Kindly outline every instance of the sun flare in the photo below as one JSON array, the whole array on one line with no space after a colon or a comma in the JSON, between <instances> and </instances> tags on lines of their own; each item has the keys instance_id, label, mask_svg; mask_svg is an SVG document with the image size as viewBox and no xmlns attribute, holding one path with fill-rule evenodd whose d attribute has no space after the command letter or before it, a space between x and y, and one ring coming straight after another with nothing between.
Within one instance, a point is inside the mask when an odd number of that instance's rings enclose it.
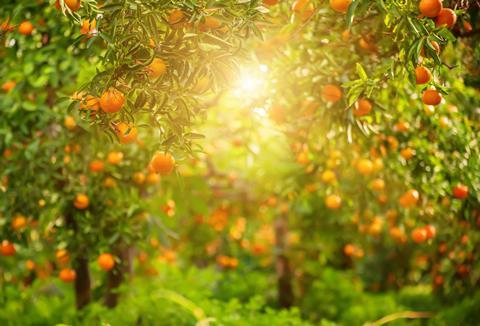
<instances>
[{"instance_id":1,"label":"sun flare","mask_svg":"<svg viewBox=\"0 0 480 326\"><path fill-rule=\"evenodd\" d=\"M268 67L265 65L260 65L256 67L250 67L242 69L240 73L237 81L234 85L233 91L234 95L240 98L245 99L255 99L265 95L266 85L267 83L266 74L268 71Z\"/></svg>"}]
</instances>

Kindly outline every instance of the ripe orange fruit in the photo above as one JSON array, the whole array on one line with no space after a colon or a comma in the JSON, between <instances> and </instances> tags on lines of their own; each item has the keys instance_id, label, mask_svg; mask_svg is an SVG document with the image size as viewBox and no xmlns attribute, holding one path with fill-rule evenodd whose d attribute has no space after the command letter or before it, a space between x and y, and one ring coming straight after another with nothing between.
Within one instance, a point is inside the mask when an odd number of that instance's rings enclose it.
<instances>
[{"instance_id":1,"label":"ripe orange fruit","mask_svg":"<svg viewBox=\"0 0 480 326\"><path fill-rule=\"evenodd\" d=\"M173 156L169 153L156 152L152 158L150 162L151 169L154 170L152 171L161 175L167 175L171 174L175 166L175 160Z\"/></svg>"},{"instance_id":2,"label":"ripe orange fruit","mask_svg":"<svg viewBox=\"0 0 480 326\"><path fill-rule=\"evenodd\" d=\"M323 183L330 184L334 183L336 181L336 177L335 173L331 170L325 170L321 175L321 179Z\"/></svg>"},{"instance_id":3,"label":"ripe orange fruit","mask_svg":"<svg viewBox=\"0 0 480 326\"><path fill-rule=\"evenodd\" d=\"M204 77L199 78L195 84L192 90L194 93L199 94L205 93L208 89L210 84L210 80L208 76L202 76Z\"/></svg>"},{"instance_id":4,"label":"ripe orange fruit","mask_svg":"<svg viewBox=\"0 0 480 326\"><path fill-rule=\"evenodd\" d=\"M372 105L370 101L366 99L361 98L355 103L355 107L353 111L353 114L358 117L361 116L363 116L369 114L372 110Z\"/></svg>"},{"instance_id":5,"label":"ripe orange fruit","mask_svg":"<svg viewBox=\"0 0 480 326\"><path fill-rule=\"evenodd\" d=\"M410 159L415 155L415 151L411 148L406 148L401 150L400 155L406 160Z\"/></svg>"},{"instance_id":6,"label":"ripe orange fruit","mask_svg":"<svg viewBox=\"0 0 480 326\"><path fill-rule=\"evenodd\" d=\"M221 255L223 256L218 256L216 259L217 263L221 266L224 267L228 267L229 262L230 258L227 256L225 256Z\"/></svg>"},{"instance_id":7,"label":"ripe orange fruit","mask_svg":"<svg viewBox=\"0 0 480 326\"><path fill-rule=\"evenodd\" d=\"M423 228L416 228L412 231L411 235L412 239L415 243L421 243L427 240L427 231Z\"/></svg>"},{"instance_id":8,"label":"ripe orange fruit","mask_svg":"<svg viewBox=\"0 0 480 326\"><path fill-rule=\"evenodd\" d=\"M25 216L21 215L18 215L14 217L11 223L12 229L16 231L19 231L25 228L27 224L27 220Z\"/></svg>"},{"instance_id":9,"label":"ripe orange fruit","mask_svg":"<svg viewBox=\"0 0 480 326\"><path fill-rule=\"evenodd\" d=\"M286 115L286 111L282 106L278 105L273 105L269 108L268 112L269 118L275 122L280 124L281 123L285 122Z\"/></svg>"},{"instance_id":10,"label":"ripe orange fruit","mask_svg":"<svg viewBox=\"0 0 480 326\"><path fill-rule=\"evenodd\" d=\"M79 106L81 110L87 110L98 111L99 107L99 100L98 98L91 95L87 95L86 97L82 98L80 102L80 106Z\"/></svg>"},{"instance_id":11,"label":"ripe orange fruit","mask_svg":"<svg viewBox=\"0 0 480 326\"><path fill-rule=\"evenodd\" d=\"M185 16L182 10L178 9L175 9L171 11L168 18L168 22L170 25L174 25L179 24L184 20Z\"/></svg>"},{"instance_id":12,"label":"ripe orange fruit","mask_svg":"<svg viewBox=\"0 0 480 326\"><path fill-rule=\"evenodd\" d=\"M440 45L435 41L429 41L430 44L434 49L438 56L439 53L440 55ZM421 56L425 56L425 50L423 46L420 52Z\"/></svg>"},{"instance_id":13,"label":"ripe orange fruit","mask_svg":"<svg viewBox=\"0 0 480 326\"><path fill-rule=\"evenodd\" d=\"M33 31L34 28L32 23L28 21L24 21L18 26L18 30L20 34L25 35L31 35Z\"/></svg>"},{"instance_id":14,"label":"ripe orange fruit","mask_svg":"<svg viewBox=\"0 0 480 326\"><path fill-rule=\"evenodd\" d=\"M372 181L371 186L372 189L377 191L381 191L385 189L385 181L382 179L379 178Z\"/></svg>"},{"instance_id":15,"label":"ripe orange fruit","mask_svg":"<svg viewBox=\"0 0 480 326\"><path fill-rule=\"evenodd\" d=\"M0 25L0 30L6 33L6 32L10 32L14 30L15 28L14 26L10 25L10 19L8 16L7 19L3 22Z\"/></svg>"},{"instance_id":16,"label":"ripe orange fruit","mask_svg":"<svg viewBox=\"0 0 480 326\"><path fill-rule=\"evenodd\" d=\"M167 68L165 63L162 59L158 58L154 58L152 62L148 67L148 72L151 77L156 78L160 77L162 75L166 72Z\"/></svg>"},{"instance_id":17,"label":"ripe orange fruit","mask_svg":"<svg viewBox=\"0 0 480 326\"><path fill-rule=\"evenodd\" d=\"M108 153L107 160L109 164L116 165L120 163L123 159L123 153L119 151L113 151Z\"/></svg>"},{"instance_id":18,"label":"ripe orange fruit","mask_svg":"<svg viewBox=\"0 0 480 326\"><path fill-rule=\"evenodd\" d=\"M7 240L3 240L0 247L0 251L3 257L4 256L14 256L16 252L15 248L13 243Z\"/></svg>"},{"instance_id":19,"label":"ripe orange fruit","mask_svg":"<svg viewBox=\"0 0 480 326\"><path fill-rule=\"evenodd\" d=\"M350 0L330 0L330 7L334 10L341 13L346 13L352 1Z\"/></svg>"},{"instance_id":20,"label":"ripe orange fruit","mask_svg":"<svg viewBox=\"0 0 480 326\"><path fill-rule=\"evenodd\" d=\"M453 192L453 197L457 199L461 199L462 200L467 198L469 193L469 190L467 186L463 184L459 183L453 189L452 194Z\"/></svg>"},{"instance_id":21,"label":"ripe orange fruit","mask_svg":"<svg viewBox=\"0 0 480 326\"><path fill-rule=\"evenodd\" d=\"M308 183L310 184L306 184L304 188L307 192L315 192L317 189L317 184L313 183Z\"/></svg>"},{"instance_id":22,"label":"ripe orange fruit","mask_svg":"<svg viewBox=\"0 0 480 326\"><path fill-rule=\"evenodd\" d=\"M399 121L394 127L394 130L398 132L407 132L410 128L410 124L407 122L403 121Z\"/></svg>"},{"instance_id":23,"label":"ripe orange fruit","mask_svg":"<svg viewBox=\"0 0 480 326\"><path fill-rule=\"evenodd\" d=\"M450 29L455 25L457 18L457 16L453 10L448 8L443 8L439 13L437 17L436 18L435 23L437 28L443 26Z\"/></svg>"},{"instance_id":24,"label":"ripe orange fruit","mask_svg":"<svg viewBox=\"0 0 480 326\"><path fill-rule=\"evenodd\" d=\"M359 43L360 48L367 51L371 51L375 52L379 49L377 47L371 38L372 37L362 36L359 40L358 45Z\"/></svg>"},{"instance_id":25,"label":"ripe orange fruit","mask_svg":"<svg viewBox=\"0 0 480 326\"><path fill-rule=\"evenodd\" d=\"M155 40L153 38L149 38L149 47L154 48L156 47Z\"/></svg>"},{"instance_id":26,"label":"ripe orange fruit","mask_svg":"<svg viewBox=\"0 0 480 326\"><path fill-rule=\"evenodd\" d=\"M333 194L332 195L328 195L325 199L325 203L326 207L332 210L335 210L341 207L342 201L341 197L339 195Z\"/></svg>"},{"instance_id":27,"label":"ripe orange fruit","mask_svg":"<svg viewBox=\"0 0 480 326\"><path fill-rule=\"evenodd\" d=\"M422 66L419 66L415 68L416 84L424 84L429 82L431 78L431 72L426 68Z\"/></svg>"},{"instance_id":28,"label":"ripe orange fruit","mask_svg":"<svg viewBox=\"0 0 480 326\"><path fill-rule=\"evenodd\" d=\"M441 49L439 44L437 43L439 42L434 41L430 41L430 43L435 50L436 53L439 54Z\"/></svg>"},{"instance_id":29,"label":"ripe orange fruit","mask_svg":"<svg viewBox=\"0 0 480 326\"><path fill-rule=\"evenodd\" d=\"M157 184L160 180L160 176L155 173L148 173L146 179L146 183L149 184Z\"/></svg>"},{"instance_id":30,"label":"ripe orange fruit","mask_svg":"<svg viewBox=\"0 0 480 326\"><path fill-rule=\"evenodd\" d=\"M463 277L467 276L470 272L470 268L467 266L463 264L462 264L457 267L457 273L462 277Z\"/></svg>"},{"instance_id":31,"label":"ripe orange fruit","mask_svg":"<svg viewBox=\"0 0 480 326\"><path fill-rule=\"evenodd\" d=\"M279 2L279 0L263 0L263 4L268 6L272 6L278 4Z\"/></svg>"},{"instance_id":32,"label":"ripe orange fruit","mask_svg":"<svg viewBox=\"0 0 480 326\"><path fill-rule=\"evenodd\" d=\"M64 120L64 125L67 129L71 130L75 129L76 125L76 123L74 117L70 116L66 116Z\"/></svg>"},{"instance_id":33,"label":"ripe orange fruit","mask_svg":"<svg viewBox=\"0 0 480 326\"><path fill-rule=\"evenodd\" d=\"M431 239L435 237L436 233L436 227L430 224L424 227L425 231L426 231L427 239Z\"/></svg>"},{"instance_id":34,"label":"ripe orange fruit","mask_svg":"<svg viewBox=\"0 0 480 326\"><path fill-rule=\"evenodd\" d=\"M305 21L309 19L314 13L315 8L314 7L310 0L296 0L292 5L292 10L295 15L299 15L302 21Z\"/></svg>"},{"instance_id":35,"label":"ripe orange fruit","mask_svg":"<svg viewBox=\"0 0 480 326\"><path fill-rule=\"evenodd\" d=\"M26 270L32 271L34 270L36 265L35 262L29 259L25 263L25 267L28 269Z\"/></svg>"},{"instance_id":36,"label":"ripe orange fruit","mask_svg":"<svg viewBox=\"0 0 480 326\"><path fill-rule=\"evenodd\" d=\"M90 163L89 165L90 171L94 172L94 173L103 171L104 169L104 162L100 160L95 160L91 162Z\"/></svg>"},{"instance_id":37,"label":"ripe orange fruit","mask_svg":"<svg viewBox=\"0 0 480 326\"><path fill-rule=\"evenodd\" d=\"M419 6L420 13L424 16L431 18L435 17L439 14L443 7L442 2L441 0L421 0Z\"/></svg>"},{"instance_id":38,"label":"ripe orange fruit","mask_svg":"<svg viewBox=\"0 0 480 326\"><path fill-rule=\"evenodd\" d=\"M59 277L63 282L68 283L75 281L76 277L76 271L70 268L64 268L60 270Z\"/></svg>"},{"instance_id":39,"label":"ripe orange fruit","mask_svg":"<svg viewBox=\"0 0 480 326\"><path fill-rule=\"evenodd\" d=\"M422 96L422 100L424 104L428 105L432 105L435 106L441 103L442 99L442 97L440 93L437 90L433 89L429 89L425 90Z\"/></svg>"},{"instance_id":40,"label":"ripe orange fruit","mask_svg":"<svg viewBox=\"0 0 480 326\"><path fill-rule=\"evenodd\" d=\"M299 164L307 164L311 161L310 160L308 156L308 151L302 151L297 155L296 160Z\"/></svg>"},{"instance_id":41,"label":"ripe orange fruit","mask_svg":"<svg viewBox=\"0 0 480 326\"><path fill-rule=\"evenodd\" d=\"M114 258L111 254L107 253L102 253L98 258L98 263L101 269L105 270L106 271L110 271L115 266L115 262Z\"/></svg>"},{"instance_id":42,"label":"ripe orange fruit","mask_svg":"<svg viewBox=\"0 0 480 326\"><path fill-rule=\"evenodd\" d=\"M109 90L105 91L102 95L100 99L100 106L102 110L106 113L114 113L120 111L123 106L125 101L125 97L123 93L114 88L110 88Z\"/></svg>"},{"instance_id":43,"label":"ripe orange fruit","mask_svg":"<svg viewBox=\"0 0 480 326\"><path fill-rule=\"evenodd\" d=\"M374 168L374 165L372 161L368 159L360 159L356 165L357 170L362 174L365 175L367 175L373 172Z\"/></svg>"},{"instance_id":44,"label":"ripe orange fruit","mask_svg":"<svg viewBox=\"0 0 480 326\"><path fill-rule=\"evenodd\" d=\"M444 282L444 277L441 275L436 275L434 278L434 285L438 287L440 287Z\"/></svg>"},{"instance_id":45,"label":"ripe orange fruit","mask_svg":"<svg viewBox=\"0 0 480 326\"><path fill-rule=\"evenodd\" d=\"M388 201L388 197L387 195L382 193L383 194L379 194L377 198L378 203L382 205L386 204Z\"/></svg>"},{"instance_id":46,"label":"ripe orange fruit","mask_svg":"<svg viewBox=\"0 0 480 326\"><path fill-rule=\"evenodd\" d=\"M70 259L69 255L67 250L63 249L58 249L55 254L56 260L60 265L65 265L69 263Z\"/></svg>"},{"instance_id":47,"label":"ripe orange fruit","mask_svg":"<svg viewBox=\"0 0 480 326\"><path fill-rule=\"evenodd\" d=\"M335 103L336 102L340 100L342 96L342 90L338 86L330 84L326 85L325 85L322 91L321 95L323 99L327 102Z\"/></svg>"},{"instance_id":48,"label":"ripe orange fruit","mask_svg":"<svg viewBox=\"0 0 480 326\"><path fill-rule=\"evenodd\" d=\"M342 152L338 150L333 149L329 151L328 156L331 158L337 158L337 159L342 157L343 153Z\"/></svg>"},{"instance_id":49,"label":"ripe orange fruit","mask_svg":"<svg viewBox=\"0 0 480 326\"><path fill-rule=\"evenodd\" d=\"M407 240L403 230L397 227L391 227L389 231L390 236L395 240L403 243Z\"/></svg>"},{"instance_id":50,"label":"ripe orange fruit","mask_svg":"<svg viewBox=\"0 0 480 326\"><path fill-rule=\"evenodd\" d=\"M373 167L374 171L379 171L383 169L384 165L384 164L381 158L376 158L373 162Z\"/></svg>"},{"instance_id":51,"label":"ripe orange fruit","mask_svg":"<svg viewBox=\"0 0 480 326\"><path fill-rule=\"evenodd\" d=\"M407 208L411 207L416 205L419 199L419 193L418 191L414 189L410 189L400 197L399 202L402 207Z\"/></svg>"},{"instance_id":52,"label":"ripe orange fruit","mask_svg":"<svg viewBox=\"0 0 480 326\"><path fill-rule=\"evenodd\" d=\"M144 183L145 179L145 174L142 172L137 172L133 174L133 179L134 183L138 185L142 185Z\"/></svg>"},{"instance_id":53,"label":"ripe orange fruit","mask_svg":"<svg viewBox=\"0 0 480 326\"><path fill-rule=\"evenodd\" d=\"M131 143L136 141L138 133L137 128L126 123L122 122L121 122L117 124L116 128L116 132L118 137L121 144L126 144Z\"/></svg>"},{"instance_id":54,"label":"ripe orange fruit","mask_svg":"<svg viewBox=\"0 0 480 326\"><path fill-rule=\"evenodd\" d=\"M354 245L352 244L346 244L344 247L343 251L346 256L352 256L355 252L356 249Z\"/></svg>"},{"instance_id":55,"label":"ripe orange fruit","mask_svg":"<svg viewBox=\"0 0 480 326\"><path fill-rule=\"evenodd\" d=\"M238 259L234 257L222 256L218 256L217 259L218 264L223 267L228 268L234 269L238 267Z\"/></svg>"},{"instance_id":56,"label":"ripe orange fruit","mask_svg":"<svg viewBox=\"0 0 480 326\"><path fill-rule=\"evenodd\" d=\"M89 200L88 196L82 193L80 193L76 195L74 202L74 207L81 210L88 208L89 204Z\"/></svg>"},{"instance_id":57,"label":"ripe orange fruit","mask_svg":"<svg viewBox=\"0 0 480 326\"><path fill-rule=\"evenodd\" d=\"M450 119L446 116L441 116L439 119L439 126L444 129L448 127L450 124Z\"/></svg>"},{"instance_id":58,"label":"ripe orange fruit","mask_svg":"<svg viewBox=\"0 0 480 326\"><path fill-rule=\"evenodd\" d=\"M103 186L106 188L114 188L116 185L116 181L112 177L108 177L104 179Z\"/></svg>"},{"instance_id":59,"label":"ripe orange fruit","mask_svg":"<svg viewBox=\"0 0 480 326\"><path fill-rule=\"evenodd\" d=\"M348 42L350 38L351 33L350 32L349 30L344 30L341 35L342 36L342 40L345 42Z\"/></svg>"},{"instance_id":60,"label":"ripe orange fruit","mask_svg":"<svg viewBox=\"0 0 480 326\"><path fill-rule=\"evenodd\" d=\"M96 28L96 20L94 19L92 20L84 20L82 21L82 25L80 31L81 34L87 36L87 38L91 38Z\"/></svg>"},{"instance_id":61,"label":"ripe orange fruit","mask_svg":"<svg viewBox=\"0 0 480 326\"><path fill-rule=\"evenodd\" d=\"M3 86L1 87L3 91L8 92L15 88L16 86L16 82L11 80L9 81L7 81L1 85Z\"/></svg>"},{"instance_id":62,"label":"ripe orange fruit","mask_svg":"<svg viewBox=\"0 0 480 326\"><path fill-rule=\"evenodd\" d=\"M445 254L447 252L448 248L446 243L440 243L438 247L438 252L441 254Z\"/></svg>"},{"instance_id":63,"label":"ripe orange fruit","mask_svg":"<svg viewBox=\"0 0 480 326\"><path fill-rule=\"evenodd\" d=\"M463 27L467 33L469 33L473 31L473 28L470 22L466 21L463 22Z\"/></svg>"},{"instance_id":64,"label":"ripe orange fruit","mask_svg":"<svg viewBox=\"0 0 480 326\"><path fill-rule=\"evenodd\" d=\"M81 2L80 0L64 0L65 5L72 11L76 11L80 8ZM55 4L55 6L57 9L61 9L59 0L57 0Z\"/></svg>"},{"instance_id":65,"label":"ripe orange fruit","mask_svg":"<svg viewBox=\"0 0 480 326\"><path fill-rule=\"evenodd\" d=\"M216 29L220 28L222 26L222 22L218 19L212 16L206 16L205 18L204 16L204 21L200 23L199 28L201 31L205 31L209 30Z\"/></svg>"}]
</instances>

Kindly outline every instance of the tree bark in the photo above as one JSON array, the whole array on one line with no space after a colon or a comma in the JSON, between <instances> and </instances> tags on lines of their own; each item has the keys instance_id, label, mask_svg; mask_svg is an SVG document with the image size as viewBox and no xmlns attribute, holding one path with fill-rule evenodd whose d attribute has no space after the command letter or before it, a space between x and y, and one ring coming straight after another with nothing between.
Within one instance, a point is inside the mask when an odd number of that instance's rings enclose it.
<instances>
[{"instance_id":1,"label":"tree bark","mask_svg":"<svg viewBox=\"0 0 480 326\"><path fill-rule=\"evenodd\" d=\"M78 310L80 310L90 303L91 299L91 282L89 268L88 263L88 259L85 257L77 257L75 261L75 269L76 275L75 284L76 306Z\"/></svg>"},{"instance_id":2,"label":"tree bark","mask_svg":"<svg viewBox=\"0 0 480 326\"><path fill-rule=\"evenodd\" d=\"M78 250L79 254L74 260L73 263L73 267L75 271L76 275L74 284L75 292L76 304L77 310L80 310L90 303L91 299L91 281L89 267L89 263L88 256L84 254L81 254L82 250ZM78 226L75 220L70 212L66 212L66 226L72 230L73 230L75 234L78 232Z\"/></svg>"},{"instance_id":3,"label":"tree bark","mask_svg":"<svg viewBox=\"0 0 480 326\"><path fill-rule=\"evenodd\" d=\"M283 308L290 308L294 302L294 297L292 283L293 276L289 260L286 254L287 246L288 219L286 213L280 213L275 223L275 238L276 260L277 286L277 292L279 306Z\"/></svg>"},{"instance_id":4,"label":"tree bark","mask_svg":"<svg viewBox=\"0 0 480 326\"><path fill-rule=\"evenodd\" d=\"M132 272L133 263L132 265L133 256L133 248L125 247L117 250L116 254L122 262L109 272L107 276L106 287L104 297L104 305L110 308L114 308L118 304L119 296L118 289L125 279L127 274L133 273Z\"/></svg>"}]
</instances>

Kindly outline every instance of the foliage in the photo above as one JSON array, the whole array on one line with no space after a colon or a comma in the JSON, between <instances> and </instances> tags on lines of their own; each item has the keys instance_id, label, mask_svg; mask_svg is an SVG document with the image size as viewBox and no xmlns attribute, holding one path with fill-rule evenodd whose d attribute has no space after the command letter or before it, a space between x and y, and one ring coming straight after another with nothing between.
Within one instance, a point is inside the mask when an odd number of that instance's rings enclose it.
<instances>
[{"instance_id":1,"label":"foliage","mask_svg":"<svg viewBox=\"0 0 480 326\"><path fill-rule=\"evenodd\" d=\"M123 289L125 298L120 305L113 310L94 304L79 316L74 313L73 309L71 293L66 286L54 281L49 287L41 286L36 286L26 290L22 296L22 301L18 300L7 301L0 312L0 319L4 325L40 325L45 323L72 324L96 324L100 323L119 324L134 324L140 322L146 325L158 325L160 320L161 325L191 325L198 321L200 325L203 319L205 323L229 325L247 325L253 322L257 325L279 324L292 325L310 325L301 320L297 310L278 312L265 306L262 298L253 296L243 304L235 299L220 301L213 296L211 291L221 275L210 269L206 270L190 269L181 271L179 268L163 266L160 270L160 278L138 280ZM14 321L8 319L14 314L19 317ZM230 296L234 296L236 292L231 292Z\"/></svg>"}]
</instances>

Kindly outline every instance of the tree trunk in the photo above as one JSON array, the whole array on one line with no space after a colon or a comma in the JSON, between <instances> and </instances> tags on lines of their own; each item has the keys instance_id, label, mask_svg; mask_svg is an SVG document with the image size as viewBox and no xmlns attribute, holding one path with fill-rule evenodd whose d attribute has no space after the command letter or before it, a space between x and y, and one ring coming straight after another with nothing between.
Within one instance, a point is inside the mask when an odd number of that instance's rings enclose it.
<instances>
[{"instance_id":1,"label":"tree trunk","mask_svg":"<svg viewBox=\"0 0 480 326\"><path fill-rule=\"evenodd\" d=\"M91 282L89 268L88 263L88 259L84 257L77 257L75 264L75 270L76 274L75 285L76 305L78 310L80 310L91 302Z\"/></svg>"},{"instance_id":2,"label":"tree trunk","mask_svg":"<svg viewBox=\"0 0 480 326\"><path fill-rule=\"evenodd\" d=\"M118 304L119 297L118 288L123 282L126 277L126 275L132 273L133 263L132 265L133 255L133 248L125 247L116 251L116 255L120 258L121 262L113 269L108 273L104 298L104 303L106 307L113 308Z\"/></svg>"},{"instance_id":3,"label":"tree trunk","mask_svg":"<svg viewBox=\"0 0 480 326\"><path fill-rule=\"evenodd\" d=\"M276 264L278 300L280 307L284 308L288 308L292 306L294 301L294 297L292 285L292 272L289 260L286 255L287 245L288 219L286 213L281 212L275 223L275 238L276 260Z\"/></svg>"},{"instance_id":4,"label":"tree trunk","mask_svg":"<svg viewBox=\"0 0 480 326\"><path fill-rule=\"evenodd\" d=\"M80 254L73 260L73 265L76 275L74 284L75 292L76 304L77 310L80 310L90 303L91 299L91 283L89 267L89 263L88 256ZM66 225L69 229L73 230L75 234L78 232L78 226L76 222L71 213L67 212L66 215ZM81 253L82 249L77 252ZM63 187L62 185L59 187Z\"/></svg>"}]
</instances>

